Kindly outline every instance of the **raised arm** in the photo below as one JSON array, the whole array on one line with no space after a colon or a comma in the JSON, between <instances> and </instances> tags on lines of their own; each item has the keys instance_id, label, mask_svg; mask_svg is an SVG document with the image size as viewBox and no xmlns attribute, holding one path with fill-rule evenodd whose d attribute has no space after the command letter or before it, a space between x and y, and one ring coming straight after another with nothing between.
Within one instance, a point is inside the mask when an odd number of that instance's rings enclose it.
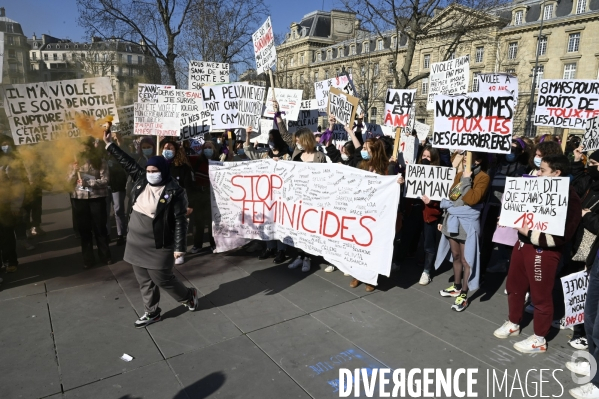
<instances>
[{"instance_id":1,"label":"raised arm","mask_svg":"<svg viewBox=\"0 0 599 399\"><path fill-rule=\"evenodd\" d=\"M120 163L123 168L131 177L133 182L137 181L140 178L145 174L145 170L139 166L135 160L124 151L117 146L112 140L110 129L111 128L107 128L104 133L104 141L106 144L106 148L109 153Z\"/></svg>"},{"instance_id":2,"label":"raised arm","mask_svg":"<svg viewBox=\"0 0 599 399\"><path fill-rule=\"evenodd\" d=\"M279 106L277 102L273 102L273 106L275 113L275 121L282 138L290 148L295 147L295 143L293 139L293 135L288 132L285 122L282 118L282 115L279 109Z\"/></svg>"}]
</instances>

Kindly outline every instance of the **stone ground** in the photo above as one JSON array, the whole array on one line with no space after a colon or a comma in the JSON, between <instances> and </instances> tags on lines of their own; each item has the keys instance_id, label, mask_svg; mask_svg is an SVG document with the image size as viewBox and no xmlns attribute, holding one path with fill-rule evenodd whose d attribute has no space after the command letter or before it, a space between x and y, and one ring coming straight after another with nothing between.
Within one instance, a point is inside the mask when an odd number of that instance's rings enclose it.
<instances>
[{"instance_id":1,"label":"stone ground","mask_svg":"<svg viewBox=\"0 0 599 399\"><path fill-rule=\"evenodd\" d=\"M132 269L122 261L86 270L82 266L79 245L72 232L70 207L66 194L44 196L43 228L49 233L39 239L35 251L22 252L18 273L1 275L5 281L0 287L0 398L158 398L338 398L339 368L452 368L478 368L478 397L509 397L505 392L487 393L487 372L508 373L508 385L517 387L510 397L534 397L539 373L526 374L529 369L562 369L574 351L566 344L571 330L552 330L547 354L523 355L511 348L516 339L498 340L491 334L506 319L507 301L503 292L505 275L491 275L480 290L472 295L472 304L463 314L450 311L452 299L439 297L438 291L448 286L451 275L448 266L426 288L417 283L422 270L411 260L395 276L382 280L378 290L367 294L362 286L352 290L342 272L324 273L324 265L307 273L257 259L257 254L237 253L188 256L187 262L176 270L178 277L201 292L201 308L193 314L164 294L162 299L163 321L144 329L134 329L133 323L144 309ZM575 386L568 372L557 370L555 379L545 371L542 395L569 396L566 390ZM124 247L112 247L114 260L122 259ZM524 324L523 336L533 334L529 318ZM130 363L119 359L125 353L134 357ZM526 394L517 389L520 380Z\"/></svg>"}]
</instances>

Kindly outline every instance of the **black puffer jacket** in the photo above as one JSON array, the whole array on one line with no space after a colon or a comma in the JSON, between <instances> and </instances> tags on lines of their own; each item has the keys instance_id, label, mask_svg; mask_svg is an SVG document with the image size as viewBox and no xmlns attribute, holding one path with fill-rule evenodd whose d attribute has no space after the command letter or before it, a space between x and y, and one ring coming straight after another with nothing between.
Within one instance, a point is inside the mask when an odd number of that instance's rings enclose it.
<instances>
[{"instance_id":1,"label":"black puffer jacket","mask_svg":"<svg viewBox=\"0 0 599 399\"><path fill-rule=\"evenodd\" d=\"M593 264L599 250L599 182L595 182L593 181L587 191L582 198L582 209L590 209L591 211L584 215L575 235L572 254L576 254L580 246L585 229L589 230L592 234L598 235L593 244L585 263L589 271Z\"/></svg>"},{"instance_id":2,"label":"black puffer jacket","mask_svg":"<svg viewBox=\"0 0 599 399\"><path fill-rule=\"evenodd\" d=\"M174 252L186 252L186 240L188 225L186 214L188 205L188 200L185 190L174 179L170 178L166 184L163 194L164 201L160 200L157 207L155 217L153 221L153 229L155 240L155 244L157 249L174 246ZM130 194L130 203L129 207L130 213L138 197L144 190L148 182L146 178L146 171L137 164L134 159L122 150L115 144L110 144L107 149L110 154L118 161L123 168L131 177L134 183L133 188Z\"/></svg>"}]
</instances>

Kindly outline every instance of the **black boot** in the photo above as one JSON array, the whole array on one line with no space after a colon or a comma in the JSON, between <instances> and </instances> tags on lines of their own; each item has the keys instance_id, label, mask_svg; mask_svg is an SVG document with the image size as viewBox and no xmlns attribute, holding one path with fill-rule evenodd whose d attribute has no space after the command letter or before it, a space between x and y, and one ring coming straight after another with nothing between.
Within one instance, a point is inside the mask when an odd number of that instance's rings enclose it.
<instances>
[{"instance_id":1,"label":"black boot","mask_svg":"<svg viewBox=\"0 0 599 399\"><path fill-rule=\"evenodd\" d=\"M273 249L266 248L261 254L258 258L260 260L268 259L269 258L275 256L276 251L277 250Z\"/></svg>"},{"instance_id":2,"label":"black boot","mask_svg":"<svg viewBox=\"0 0 599 399\"><path fill-rule=\"evenodd\" d=\"M273 263L279 264L284 262L286 260L285 251L281 250L279 250L274 260L273 259Z\"/></svg>"}]
</instances>

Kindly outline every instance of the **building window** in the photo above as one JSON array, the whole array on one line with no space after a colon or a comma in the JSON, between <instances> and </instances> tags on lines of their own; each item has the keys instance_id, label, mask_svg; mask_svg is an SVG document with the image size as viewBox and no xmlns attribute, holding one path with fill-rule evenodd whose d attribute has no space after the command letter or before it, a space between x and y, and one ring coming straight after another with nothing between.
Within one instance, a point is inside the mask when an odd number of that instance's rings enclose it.
<instances>
[{"instance_id":1,"label":"building window","mask_svg":"<svg viewBox=\"0 0 599 399\"><path fill-rule=\"evenodd\" d=\"M16 51L13 49L9 49L8 52L8 57L11 58L16 58Z\"/></svg>"},{"instance_id":2,"label":"building window","mask_svg":"<svg viewBox=\"0 0 599 399\"><path fill-rule=\"evenodd\" d=\"M540 38L539 39L537 43L537 54L540 56L542 56L546 54L547 44L547 37L544 36Z\"/></svg>"},{"instance_id":3,"label":"building window","mask_svg":"<svg viewBox=\"0 0 599 399\"><path fill-rule=\"evenodd\" d=\"M511 42L513 43L509 43L508 50L508 59L511 60L515 60L517 56L518 44L517 42Z\"/></svg>"},{"instance_id":4,"label":"building window","mask_svg":"<svg viewBox=\"0 0 599 399\"><path fill-rule=\"evenodd\" d=\"M348 67L347 70L347 71L351 76L352 72L352 67Z\"/></svg>"},{"instance_id":5,"label":"building window","mask_svg":"<svg viewBox=\"0 0 599 399\"><path fill-rule=\"evenodd\" d=\"M123 54L118 54L118 62L121 63L122 63L123 58Z\"/></svg>"},{"instance_id":6,"label":"building window","mask_svg":"<svg viewBox=\"0 0 599 399\"><path fill-rule=\"evenodd\" d=\"M576 63L572 63L564 65L564 70L563 79L575 79L576 71Z\"/></svg>"},{"instance_id":7,"label":"building window","mask_svg":"<svg viewBox=\"0 0 599 399\"><path fill-rule=\"evenodd\" d=\"M373 83L373 95L375 95L376 96L378 92L378 83Z\"/></svg>"},{"instance_id":8,"label":"building window","mask_svg":"<svg viewBox=\"0 0 599 399\"><path fill-rule=\"evenodd\" d=\"M545 20L550 19L553 17L553 4L549 4L544 7L543 19Z\"/></svg>"},{"instance_id":9,"label":"building window","mask_svg":"<svg viewBox=\"0 0 599 399\"><path fill-rule=\"evenodd\" d=\"M388 82L387 80L387 86L388 90L390 88L392 88L393 83L390 79Z\"/></svg>"},{"instance_id":10,"label":"building window","mask_svg":"<svg viewBox=\"0 0 599 399\"><path fill-rule=\"evenodd\" d=\"M377 42L378 50L383 50L384 48L384 41L382 40L380 40Z\"/></svg>"},{"instance_id":11,"label":"building window","mask_svg":"<svg viewBox=\"0 0 599 399\"><path fill-rule=\"evenodd\" d=\"M65 53L62 54L62 58L65 62L67 59L67 54Z\"/></svg>"},{"instance_id":12,"label":"building window","mask_svg":"<svg viewBox=\"0 0 599 399\"><path fill-rule=\"evenodd\" d=\"M430 67L430 54L425 54L424 56L423 65L424 69L429 69Z\"/></svg>"},{"instance_id":13,"label":"building window","mask_svg":"<svg viewBox=\"0 0 599 399\"><path fill-rule=\"evenodd\" d=\"M388 73L391 74L393 73L393 63L391 60L388 65Z\"/></svg>"},{"instance_id":14,"label":"building window","mask_svg":"<svg viewBox=\"0 0 599 399\"><path fill-rule=\"evenodd\" d=\"M506 73L512 75L516 76L515 75L515 69L506 69Z\"/></svg>"},{"instance_id":15,"label":"building window","mask_svg":"<svg viewBox=\"0 0 599 399\"><path fill-rule=\"evenodd\" d=\"M332 50L328 50L327 53L327 60L331 60L332 58Z\"/></svg>"},{"instance_id":16,"label":"building window","mask_svg":"<svg viewBox=\"0 0 599 399\"><path fill-rule=\"evenodd\" d=\"M44 60L47 61L48 59L48 55L49 54L45 53L44 53L43 57L44 55Z\"/></svg>"},{"instance_id":17,"label":"building window","mask_svg":"<svg viewBox=\"0 0 599 399\"><path fill-rule=\"evenodd\" d=\"M65 48L68 49L69 49L69 45L65 45Z\"/></svg>"},{"instance_id":18,"label":"building window","mask_svg":"<svg viewBox=\"0 0 599 399\"><path fill-rule=\"evenodd\" d=\"M291 58L290 61L290 66L293 67L295 66L294 58Z\"/></svg>"},{"instance_id":19,"label":"building window","mask_svg":"<svg viewBox=\"0 0 599 399\"><path fill-rule=\"evenodd\" d=\"M568 46L567 52L578 52L579 50L580 37L580 33L574 33L569 35Z\"/></svg>"},{"instance_id":20,"label":"building window","mask_svg":"<svg viewBox=\"0 0 599 399\"><path fill-rule=\"evenodd\" d=\"M379 63L375 63L373 69L373 74L374 76L378 76L379 72Z\"/></svg>"},{"instance_id":21,"label":"building window","mask_svg":"<svg viewBox=\"0 0 599 399\"><path fill-rule=\"evenodd\" d=\"M586 10L587 1L585 0L578 0L577 4L576 13L576 14L580 14L585 12Z\"/></svg>"},{"instance_id":22,"label":"building window","mask_svg":"<svg viewBox=\"0 0 599 399\"><path fill-rule=\"evenodd\" d=\"M303 52L300 56L300 65L303 65L304 63L304 56Z\"/></svg>"},{"instance_id":23,"label":"building window","mask_svg":"<svg viewBox=\"0 0 599 399\"><path fill-rule=\"evenodd\" d=\"M12 45L16 44L14 42L14 37L12 36L7 36L7 41L8 45Z\"/></svg>"},{"instance_id":24,"label":"building window","mask_svg":"<svg viewBox=\"0 0 599 399\"><path fill-rule=\"evenodd\" d=\"M540 81L543 77L544 71L544 67L545 66L541 65L537 67L536 72L536 81L535 85L539 87ZM533 74L534 72L534 67L533 69Z\"/></svg>"},{"instance_id":25,"label":"building window","mask_svg":"<svg viewBox=\"0 0 599 399\"><path fill-rule=\"evenodd\" d=\"M321 61L321 52L319 52L321 51L317 52L316 57L317 62Z\"/></svg>"},{"instance_id":26,"label":"building window","mask_svg":"<svg viewBox=\"0 0 599 399\"><path fill-rule=\"evenodd\" d=\"M53 53L53 59L54 61L58 60L58 55L57 53Z\"/></svg>"},{"instance_id":27,"label":"building window","mask_svg":"<svg viewBox=\"0 0 599 399\"><path fill-rule=\"evenodd\" d=\"M342 58L344 55L344 48L342 47L341 46L338 50L338 58Z\"/></svg>"},{"instance_id":28,"label":"building window","mask_svg":"<svg viewBox=\"0 0 599 399\"><path fill-rule=\"evenodd\" d=\"M484 47L482 46L476 48L475 61L477 63L481 63L483 62L484 54Z\"/></svg>"},{"instance_id":29,"label":"building window","mask_svg":"<svg viewBox=\"0 0 599 399\"><path fill-rule=\"evenodd\" d=\"M126 46L126 51L129 52L131 52L131 46L129 45Z\"/></svg>"},{"instance_id":30,"label":"building window","mask_svg":"<svg viewBox=\"0 0 599 399\"><path fill-rule=\"evenodd\" d=\"M31 55L32 60L36 60L36 53L34 52L32 52Z\"/></svg>"},{"instance_id":31,"label":"building window","mask_svg":"<svg viewBox=\"0 0 599 399\"><path fill-rule=\"evenodd\" d=\"M426 95L428 92L428 82L422 82L421 87L421 93L422 95Z\"/></svg>"},{"instance_id":32,"label":"building window","mask_svg":"<svg viewBox=\"0 0 599 399\"><path fill-rule=\"evenodd\" d=\"M10 63L9 66L9 71L13 73L18 72L17 68L17 64L15 63Z\"/></svg>"},{"instance_id":33,"label":"building window","mask_svg":"<svg viewBox=\"0 0 599 399\"><path fill-rule=\"evenodd\" d=\"M391 46L390 44L391 49L395 49L396 45L396 36L393 36L391 39Z\"/></svg>"},{"instance_id":34,"label":"building window","mask_svg":"<svg viewBox=\"0 0 599 399\"><path fill-rule=\"evenodd\" d=\"M365 76L366 74L366 69L364 65L362 65L360 70L360 74L361 76Z\"/></svg>"},{"instance_id":35,"label":"building window","mask_svg":"<svg viewBox=\"0 0 599 399\"><path fill-rule=\"evenodd\" d=\"M99 62L99 54L95 53L97 54L94 54L94 62Z\"/></svg>"},{"instance_id":36,"label":"building window","mask_svg":"<svg viewBox=\"0 0 599 399\"><path fill-rule=\"evenodd\" d=\"M365 42L363 45L363 53L366 53L370 51L369 48L369 42Z\"/></svg>"},{"instance_id":37,"label":"building window","mask_svg":"<svg viewBox=\"0 0 599 399\"><path fill-rule=\"evenodd\" d=\"M354 45L353 44L350 48L350 54L352 55L356 55L356 46Z\"/></svg>"},{"instance_id":38,"label":"building window","mask_svg":"<svg viewBox=\"0 0 599 399\"><path fill-rule=\"evenodd\" d=\"M523 11L518 11L515 13L514 20L514 25L520 25L522 24L523 16Z\"/></svg>"},{"instance_id":39,"label":"building window","mask_svg":"<svg viewBox=\"0 0 599 399\"><path fill-rule=\"evenodd\" d=\"M34 42L33 45L34 48L38 48L38 42Z\"/></svg>"},{"instance_id":40,"label":"building window","mask_svg":"<svg viewBox=\"0 0 599 399\"><path fill-rule=\"evenodd\" d=\"M114 70L114 65L111 65L110 69L112 74L113 72L114 74L115 68Z\"/></svg>"},{"instance_id":41,"label":"building window","mask_svg":"<svg viewBox=\"0 0 599 399\"><path fill-rule=\"evenodd\" d=\"M60 45L57 44L56 47L56 49L60 49Z\"/></svg>"},{"instance_id":42,"label":"building window","mask_svg":"<svg viewBox=\"0 0 599 399\"><path fill-rule=\"evenodd\" d=\"M478 92L479 90L479 82L478 75L476 75L473 77L472 86L472 92Z\"/></svg>"},{"instance_id":43,"label":"building window","mask_svg":"<svg viewBox=\"0 0 599 399\"><path fill-rule=\"evenodd\" d=\"M451 60L455 59L455 51L450 51L452 52L449 52L447 59L447 60Z\"/></svg>"},{"instance_id":44,"label":"building window","mask_svg":"<svg viewBox=\"0 0 599 399\"><path fill-rule=\"evenodd\" d=\"M138 56L137 59L137 61L138 65L142 65L143 64L143 60L142 56Z\"/></svg>"},{"instance_id":45,"label":"building window","mask_svg":"<svg viewBox=\"0 0 599 399\"><path fill-rule=\"evenodd\" d=\"M127 55L127 64L131 65L132 63L132 55Z\"/></svg>"},{"instance_id":46,"label":"building window","mask_svg":"<svg viewBox=\"0 0 599 399\"><path fill-rule=\"evenodd\" d=\"M329 71L327 70L325 70L325 80L328 80L329 78Z\"/></svg>"},{"instance_id":47,"label":"building window","mask_svg":"<svg viewBox=\"0 0 599 399\"><path fill-rule=\"evenodd\" d=\"M304 74L300 74L300 84L304 84Z\"/></svg>"},{"instance_id":48,"label":"building window","mask_svg":"<svg viewBox=\"0 0 599 399\"><path fill-rule=\"evenodd\" d=\"M81 53L81 59L84 60L85 60L86 56L86 54L85 53Z\"/></svg>"}]
</instances>

